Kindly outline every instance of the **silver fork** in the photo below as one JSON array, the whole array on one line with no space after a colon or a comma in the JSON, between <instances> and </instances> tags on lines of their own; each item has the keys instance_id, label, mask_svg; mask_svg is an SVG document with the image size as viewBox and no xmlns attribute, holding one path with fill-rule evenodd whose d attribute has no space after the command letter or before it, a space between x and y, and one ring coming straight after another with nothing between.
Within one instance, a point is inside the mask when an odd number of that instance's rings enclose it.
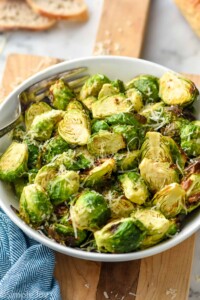
<instances>
[{"instance_id":1,"label":"silver fork","mask_svg":"<svg viewBox=\"0 0 200 300\"><path fill-rule=\"evenodd\" d=\"M61 79L65 82L77 93L86 80L90 76L87 74L83 74L87 71L87 67L80 67L78 68L74 68L47 78L32 85L18 95L18 101L19 103L15 117L11 120L9 120L6 126L0 126L0 137L4 136L7 133L13 129L17 124L22 113L24 113L27 108L31 103L38 102L44 100L48 96L49 92L49 87L53 84L58 80Z\"/></svg>"}]
</instances>

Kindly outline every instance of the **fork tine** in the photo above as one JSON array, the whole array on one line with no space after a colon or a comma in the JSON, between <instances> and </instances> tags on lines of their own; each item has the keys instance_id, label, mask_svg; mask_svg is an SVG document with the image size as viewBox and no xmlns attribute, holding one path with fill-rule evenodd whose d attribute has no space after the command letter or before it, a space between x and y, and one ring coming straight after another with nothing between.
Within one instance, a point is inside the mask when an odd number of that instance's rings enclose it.
<instances>
[{"instance_id":1,"label":"fork tine","mask_svg":"<svg viewBox=\"0 0 200 300\"><path fill-rule=\"evenodd\" d=\"M24 91L18 96L21 104L22 106L22 113L26 109L28 104L32 102L37 102L42 100L47 96L49 95L49 87L53 84L59 79L61 79L65 81L71 88L75 88L81 86L89 76L84 74L81 77L80 74L86 72L87 68L88 67L78 67L80 68L76 68L68 70L45 79L41 81L36 83L28 88Z\"/></svg>"}]
</instances>

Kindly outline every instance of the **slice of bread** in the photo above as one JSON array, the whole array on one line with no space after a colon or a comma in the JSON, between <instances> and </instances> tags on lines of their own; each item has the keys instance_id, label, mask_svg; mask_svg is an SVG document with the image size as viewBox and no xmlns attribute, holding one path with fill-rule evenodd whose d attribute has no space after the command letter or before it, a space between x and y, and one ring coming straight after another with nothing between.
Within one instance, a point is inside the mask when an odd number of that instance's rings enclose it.
<instances>
[{"instance_id":1,"label":"slice of bread","mask_svg":"<svg viewBox=\"0 0 200 300\"><path fill-rule=\"evenodd\" d=\"M56 21L47 17L42 16L34 12L25 1L21 0L0 0L0 30L11 30L22 29L39 30L43 30L47 29L51 27L55 24Z\"/></svg>"},{"instance_id":2,"label":"slice of bread","mask_svg":"<svg viewBox=\"0 0 200 300\"><path fill-rule=\"evenodd\" d=\"M196 34L200 37L200 0L174 0L177 5L181 11L183 15L193 29Z\"/></svg>"},{"instance_id":3,"label":"slice of bread","mask_svg":"<svg viewBox=\"0 0 200 300\"><path fill-rule=\"evenodd\" d=\"M26 0L27 2L35 12L39 13L44 16L50 17L58 19L71 20L84 21L88 19L88 11L87 6L84 1L85 0Z\"/></svg>"}]
</instances>

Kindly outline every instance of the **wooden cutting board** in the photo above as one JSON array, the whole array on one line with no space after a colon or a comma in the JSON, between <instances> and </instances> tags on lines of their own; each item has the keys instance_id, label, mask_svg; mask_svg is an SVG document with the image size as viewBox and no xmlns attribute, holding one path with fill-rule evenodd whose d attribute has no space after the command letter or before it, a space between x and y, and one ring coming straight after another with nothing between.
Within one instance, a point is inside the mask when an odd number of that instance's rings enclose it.
<instances>
[{"instance_id":1,"label":"wooden cutting board","mask_svg":"<svg viewBox=\"0 0 200 300\"><path fill-rule=\"evenodd\" d=\"M120 263L103 263L87 261L82 260L56 253L56 262L55 275L60 285L63 300L102 300L106 299L121 300L187 300L190 281L190 275L195 239L194 235L184 242L170 250L154 256L140 260ZM137 57L139 57L141 49L144 32L147 13L150 0L105 0L103 12L98 32L95 50L97 53L100 50L109 54L127 55ZM2 89L0 89L0 100L4 98L12 89L26 78L42 69L58 62L57 59L27 55L12 54L8 57L2 83ZM200 76L196 75L187 75L198 85L200 85Z\"/></svg>"}]
</instances>

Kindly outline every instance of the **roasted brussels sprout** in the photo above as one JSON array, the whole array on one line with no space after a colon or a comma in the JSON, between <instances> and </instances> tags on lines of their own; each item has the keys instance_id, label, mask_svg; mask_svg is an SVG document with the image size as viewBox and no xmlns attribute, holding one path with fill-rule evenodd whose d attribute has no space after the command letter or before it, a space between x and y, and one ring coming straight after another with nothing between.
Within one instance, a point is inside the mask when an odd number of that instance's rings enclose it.
<instances>
[{"instance_id":1,"label":"roasted brussels sprout","mask_svg":"<svg viewBox=\"0 0 200 300\"><path fill-rule=\"evenodd\" d=\"M81 101L90 112L92 109L92 104L97 101L97 98L93 96L89 96L88 98L81 100Z\"/></svg>"},{"instance_id":2,"label":"roasted brussels sprout","mask_svg":"<svg viewBox=\"0 0 200 300\"><path fill-rule=\"evenodd\" d=\"M97 97L99 92L104 84L107 83L111 82L110 81L105 75L100 74L96 74L92 76L91 76L85 83L81 89L80 94L80 99L81 101L91 96Z\"/></svg>"},{"instance_id":3,"label":"roasted brussels sprout","mask_svg":"<svg viewBox=\"0 0 200 300\"><path fill-rule=\"evenodd\" d=\"M19 210L20 216L26 223L30 224L30 223L34 225L34 226L38 226L43 223L50 218L50 216L53 210L53 208L49 198L47 194L41 186L36 184L32 184L25 187L24 188L20 198L20 206Z\"/></svg>"},{"instance_id":4,"label":"roasted brussels sprout","mask_svg":"<svg viewBox=\"0 0 200 300\"><path fill-rule=\"evenodd\" d=\"M47 164L51 162L54 158L56 156L68 150L69 149L69 145L68 144L60 135L53 137L45 142L42 147L42 152L41 157L42 155L42 160L43 164Z\"/></svg>"},{"instance_id":5,"label":"roasted brussels sprout","mask_svg":"<svg viewBox=\"0 0 200 300\"><path fill-rule=\"evenodd\" d=\"M131 151L126 152L118 153L115 154L114 157L115 160L117 165L117 169L118 169L122 171L131 170L137 168L139 162L140 150L136 150L134 151L129 152Z\"/></svg>"},{"instance_id":6,"label":"roasted brussels sprout","mask_svg":"<svg viewBox=\"0 0 200 300\"><path fill-rule=\"evenodd\" d=\"M114 125L116 126L112 126L112 128L113 132L117 133L122 134L123 137L126 143L126 146L129 151L136 150L138 149L139 143L139 135L138 128L133 126L127 125Z\"/></svg>"},{"instance_id":7,"label":"roasted brussels sprout","mask_svg":"<svg viewBox=\"0 0 200 300\"><path fill-rule=\"evenodd\" d=\"M133 219L135 224L142 230L146 232L146 236L141 242L140 247L142 248L146 248L158 243L169 235L174 235L177 231L177 227L174 221L168 220L162 213L151 208L147 208L143 209L139 209L134 211L131 215Z\"/></svg>"},{"instance_id":8,"label":"roasted brussels sprout","mask_svg":"<svg viewBox=\"0 0 200 300\"><path fill-rule=\"evenodd\" d=\"M25 128L23 124L20 124L14 128L13 131L12 136L12 140L18 142L23 142L24 137L26 134Z\"/></svg>"},{"instance_id":9,"label":"roasted brussels sprout","mask_svg":"<svg viewBox=\"0 0 200 300\"><path fill-rule=\"evenodd\" d=\"M166 185L168 185L174 182L179 182L179 178L177 170L172 167L170 162L164 162L154 161L150 159L144 158L140 164L139 167L141 176L147 184L150 191L154 193L155 193L161 189Z\"/></svg>"},{"instance_id":10,"label":"roasted brussels sprout","mask_svg":"<svg viewBox=\"0 0 200 300\"><path fill-rule=\"evenodd\" d=\"M120 92L119 88L116 88L118 87L112 85L112 83L107 83L103 85L98 95L98 99L101 99L102 98L111 96L119 94Z\"/></svg>"},{"instance_id":11,"label":"roasted brussels sprout","mask_svg":"<svg viewBox=\"0 0 200 300\"><path fill-rule=\"evenodd\" d=\"M168 124L163 128L162 127L161 133L165 136L169 136L175 140L173 141L175 141L180 144L180 140L181 130L183 127L189 123L189 121L182 118L178 118L178 119Z\"/></svg>"},{"instance_id":12,"label":"roasted brussels sprout","mask_svg":"<svg viewBox=\"0 0 200 300\"><path fill-rule=\"evenodd\" d=\"M144 181L138 173L132 172L128 172L118 176L118 178L122 186L122 188L127 199L128 199L134 203L138 204L140 205L145 203L149 196L149 193L146 185Z\"/></svg>"},{"instance_id":13,"label":"roasted brussels sprout","mask_svg":"<svg viewBox=\"0 0 200 300\"><path fill-rule=\"evenodd\" d=\"M163 102L167 104L168 105L175 105L186 106L190 104L195 100L196 100L199 94L198 90L193 82L179 74L172 72L165 72L159 81L160 85L159 90L159 95Z\"/></svg>"},{"instance_id":14,"label":"roasted brussels sprout","mask_svg":"<svg viewBox=\"0 0 200 300\"><path fill-rule=\"evenodd\" d=\"M150 103L159 101L159 80L157 77L150 75L139 75L126 84L126 89L128 90L132 88L137 88L145 97L145 101L146 103Z\"/></svg>"},{"instance_id":15,"label":"roasted brussels sprout","mask_svg":"<svg viewBox=\"0 0 200 300\"><path fill-rule=\"evenodd\" d=\"M200 154L200 121L194 121L187 124L181 128L181 146L182 148L188 156L199 156Z\"/></svg>"},{"instance_id":16,"label":"roasted brussels sprout","mask_svg":"<svg viewBox=\"0 0 200 300\"><path fill-rule=\"evenodd\" d=\"M51 105L55 108L61 110L66 110L67 106L72 99L74 99L75 95L74 93L62 79L58 79L53 85L51 85L49 92L50 90L50 95Z\"/></svg>"},{"instance_id":17,"label":"roasted brussels sprout","mask_svg":"<svg viewBox=\"0 0 200 300\"><path fill-rule=\"evenodd\" d=\"M90 121L88 116L81 103L75 100L70 102L68 106L67 111L63 120L59 123L58 128L59 133L62 138L67 142L70 144L75 145L86 145L90 136Z\"/></svg>"},{"instance_id":18,"label":"roasted brussels sprout","mask_svg":"<svg viewBox=\"0 0 200 300\"><path fill-rule=\"evenodd\" d=\"M30 127L30 131L29 131L32 138L37 140L40 141L45 141L51 137L53 130L55 126L64 116L64 111L58 110L51 110L35 117Z\"/></svg>"},{"instance_id":19,"label":"roasted brussels sprout","mask_svg":"<svg viewBox=\"0 0 200 300\"><path fill-rule=\"evenodd\" d=\"M116 166L115 165L115 160L111 158L110 159L106 159L100 160L99 165L88 171L86 175L83 176L83 184L85 187L89 187L100 186L106 183L105 182L105 181L110 178L112 173Z\"/></svg>"},{"instance_id":20,"label":"roasted brussels sprout","mask_svg":"<svg viewBox=\"0 0 200 300\"><path fill-rule=\"evenodd\" d=\"M194 173L187 177L182 179L181 185L184 190L185 190L186 194L186 206L187 212L190 212L197 208L199 205L200 207L200 173Z\"/></svg>"},{"instance_id":21,"label":"roasted brussels sprout","mask_svg":"<svg viewBox=\"0 0 200 300\"><path fill-rule=\"evenodd\" d=\"M140 127L141 124L140 123L137 119L135 115L131 113L118 113L106 118L105 122L106 121L109 125L129 125L137 127Z\"/></svg>"},{"instance_id":22,"label":"roasted brussels sprout","mask_svg":"<svg viewBox=\"0 0 200 300\"><path fill-rule=\"evenodd\" d=\"M162 102L158 102L156 103L151 103L147 104L140 110L140 114L146 118L147 119L147 123L156 123L157 125L158 121L160 124L160 119L162 116L164 110L165 104Z\"/></svg>"},{"instance_id":23,"label":"roasted brussels sprout","mask_svg":"<svg viewBox=\"0 0 200 300\"><path fill-rule=\"evenodd\" d=\"M23 143L13 142L12 143L5 152L0 158L0 179L2 180L11 182L22 176L27 170L28 154L28 150L27 145Z\"/></svg>"},{"instance_id":24,"label":"roasted brussels sprout","mask_svg":"<svg viewBox=\"0 0 200 300\"><path fill-rule=\"evenodd\" d=\"M122 135L117 133L114 133L102 130L97 133L92 135L89 140L87 146L90 153L95 156L104 156L117 153L119 150L125 148L126 146Z\"/></svg>"},{"instance_id":25,"label":"roasted brussels sprout","mask_svg":"<svg viewBox=\"0 0 200 300\"><path fill-rule=\"evenodd\" d=\"M96 133L100 131L101 130L109 130L110 127L109 126L106 121L107 120L95 120L92 124L92 125L91 129L92 133Z\"/></svg>"},{"instance_id":26,"label":"roasted brussels sprout","mask_svg":"<svg viewBox=\"0 0 200 300\"><path fill-rule=\"evenodd\" d=\"M87 191L83 191L81 195L79 196L74 205L71 206L70 213L72 221L75 227L76 227L81 230L87 229L85 230L93 231L97 230L107 222L110 217L111 212L106 202L106 201L102 195L94 191L86 190Z\"/></svg>"},{"instance_id":27,"label":"roasted brussels sprout","mask_svg":"<svg viewBox=\"0 0 200 300\"><path fill-rule=\"evenodd\" d=\"M27 145L28 149L28 168L30 169L35 168L39 169L41 165L40 157L41 155L40 150L41 144L37 141L31 138L28 134L24 137L23 142Z\"/></svg>"},{"instance_id":28,"label":"roasted brussels sprout","mask_svg":"<svg viewBox=\"0 0 200 300\"><path fill-rule=\"evenodd\" d=\"M26 177L22 177L17 179L13 182L14 188L14 190L16 195L18 199L20 199L23 189L26 185L27 185L28 181Z\"/></svg>"},{"instance_id":29,"label":"roasted brussels sprout","mask_svg":"<svg viewBox=\"0 0 200 300\"><path fill-rule=\"evenodd\" d=\"M143 95L139 90L135 88L132 88L126 91L126 95L127 99L129 99L132 103L133 107L133 111L138 112L142 109L143 105Z\"/></svg>"},{"instance_id":30,"label":"roasted brussels sprout","mask_svg":"<svg viewBox=\"0 0 200 300\"><path fill-rule=\"evenodd\" d=\"M145 232L139 229L135 224L133 218L121 218L123 219L113 221L105 225L102 229L95 232L94 235L98 250L98 251L102 252L119 253L125 253L133 251L137 249L140 245L145 235Z\"/></svg>"},{"instance_id":31,"label":"roasted brussels sprout","mask_svg":"<svg viewBox=\"0 0 200 300\"><path fill-rule=\"evenodd\" d=\"M69 221L64 224L60 223L57 223L53 224L49 227L48 232L49 236L50 236L58 242L63 243L68 246L73 247L77 247L81 245L86 239L88 235L87 232L88 231L76 229L76 233L71 223Z\"/></svg>"},{"instance_id":32,"label":"roasted brussels sprout","mask_svg":"<svg viewBox=\"0 0 200 300\"><path fill-rule=\"evenodd\" d=\"M52 109L47 103L43 102L36 102L38 103L33 103L25 112L25 121L26 129L29 130L33 121L35 117L51 110Z\"/></svg>"},{"instance_id":33,"label":"roasted brussels sprout","mask_svg":"<svg viewBox=\"0 0 200 300\"><path fill-rule=\"evenodd\" d=\"M51 164L50 164L42 167L38 172L35 178L34 183L39 185L45 189L46 190L48 185L50 181L54 179L57 174L57 170L55 166Z\"/></svg>"},{"instance_id":34,"label":"roasted brussels sprout","mask_svg":"<svg viewBox=\"0 0 200 300\"><path fill-rule=\"evenodd\" d=\"M172 183L172 184L166 186L159 191L155 194L152 200L152 205L156 207L156 209L160 210L163 215L167 218L172 218L181 213L186 211L185 202L185 198L186 194L184 190L180 185L176 183Z\"/></svg>"},{"instance_id":35,"label":"roasted brussels sprout","mask_svg":"<svg viewBox=\"0 0 200 300\"><path fill-rule=\"evenodd\" d=\"M47 187L47 191L50 197L51 201L54 205L57 205L65 201L69 200L71 196L77 193L79 189L79 175L74 171L67 171L63 173L56 176L48 183Z\"/></svg>"},{"instance_id":36,"label":"roasted brussels sprout","mask_svg":"<svg viewBox=\"0 0 200 300\"><path fill-rule=\"evenodd\" d=\"M133 105L130 99L128 99L125 95L121 93L121 94L114 95L102 98L98 100L92 104L92 112L93 118L100 119L102 119L118 113L129 112L133 111Z\"/></svg>"}]
</instances>

